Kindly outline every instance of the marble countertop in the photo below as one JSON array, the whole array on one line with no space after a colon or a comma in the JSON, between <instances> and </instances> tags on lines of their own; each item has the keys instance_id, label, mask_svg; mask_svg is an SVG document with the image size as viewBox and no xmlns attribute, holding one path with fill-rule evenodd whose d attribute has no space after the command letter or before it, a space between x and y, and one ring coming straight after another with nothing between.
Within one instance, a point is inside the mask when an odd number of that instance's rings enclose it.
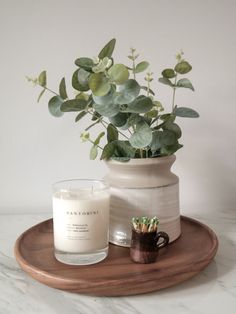
<instances>
[{"instance_id":1,"label":"marble countertop","mask_svg":"<svg viewBox=\"0 0 236 314\"><path fill-rule=\"evenodd\" d=\"M224 313L231 314L235 313L236 303L236 211L222 211L218 213L195 214L190 216L204 222L215 231L219 240L219 249L214 261L202 272L195 277L174 287L153 293L138 296L120 297L92 297L69 293L50 288L39 283L31 278L25 273L20 268L15 260L13 250L15 241L20 234L31 226L40 222L50 217L50 215L42 214L0 215L0 314L14 314L18 313L31 314L37 313L56 314L62 314L66 313L75 314L92 314L96 313L109 314L133 314L146 313L150 314L159 313L169 313L194 314L209 313L220 314Z\"/></svg>"}]
</instances>

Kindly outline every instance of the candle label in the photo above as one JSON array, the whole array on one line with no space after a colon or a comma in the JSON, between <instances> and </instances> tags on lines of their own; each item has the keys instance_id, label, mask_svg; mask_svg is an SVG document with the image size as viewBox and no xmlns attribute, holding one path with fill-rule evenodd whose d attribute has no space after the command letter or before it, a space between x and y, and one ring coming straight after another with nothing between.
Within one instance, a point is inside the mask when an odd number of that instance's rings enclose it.
<instances>
[{"instance_id":1,"label":"candle label","mask_svg":"<svg viewBox=\"0 0 236 314\"><path fill-rule=\"evenodd\" d=\"M109 207L109 194L104 192L98 195L84 199L63 199L56 197L53 198L53 214L54 236L54 242L55 248L61 251L75 253L85 253L103 249L108 246Z\"/></svg>"},{"instance_id":2,"label":"candle label","mask_svg":"<svg viewBox=\"0 0 236 314\"><path fill-rule=\"evenodd\" d=\"M89 229L88 224L71 224L67 223L66 227L67 235L67 239L73 240L82 239L86 239L86 235L85 234L86 232L89 233Z\"/></svg>"},{"instance_id":3,"label":"candle label","mask_svg":"<svg viewBox=\"0 0 236 314\"><path fill-rule=\"evenodd\" d=\"M77 211L67 211L67 215L78 215L80 216L83 215L81 216L86 215L95 215L99 213L98 210L96 211L81 211L83 212Z\"/></svg>"}]
</instances>

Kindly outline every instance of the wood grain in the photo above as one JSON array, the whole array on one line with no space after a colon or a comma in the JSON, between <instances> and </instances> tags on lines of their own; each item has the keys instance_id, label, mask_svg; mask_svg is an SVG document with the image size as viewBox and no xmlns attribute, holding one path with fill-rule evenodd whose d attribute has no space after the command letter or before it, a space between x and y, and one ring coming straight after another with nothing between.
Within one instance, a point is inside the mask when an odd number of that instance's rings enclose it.
<instances>
[{"instance_id":1,"label":"wood grain","mask_svg":"<svg viewBox=\"0 0 236 314\"><path fill-rule=\"evenodd\" d=\"M159 255L156 262L151 264L135 264L130 260L128 248L121 247L110 244L108 258L97 264L86 266L80 266L66 265L56 260L53 253L53 232L52 219L43 222L34 226L23 233L17 240L15 246L15 257L22 269L32 277L40 282L49 286L55 288L77 293L100 296L119 296L140 294L158 290L169 287L188 279L197 274L209 264L216 254L218 243L215 233L207 226L195 220L182 216L181 220L182 234L180 238L159 251Z\"/></svg>"}]
</instances>

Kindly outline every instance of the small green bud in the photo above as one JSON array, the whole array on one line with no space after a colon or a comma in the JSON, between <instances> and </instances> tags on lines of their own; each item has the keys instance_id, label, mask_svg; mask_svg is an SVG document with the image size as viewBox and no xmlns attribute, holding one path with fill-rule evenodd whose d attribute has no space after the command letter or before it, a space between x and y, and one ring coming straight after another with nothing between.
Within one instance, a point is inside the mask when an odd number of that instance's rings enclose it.
<instances>
[{"instance_id":1,"label":"small green bud","mask_svg":"<svg viewBox=\"0 0 236 314\"><path fill-rule=\"evenodd\" d=\"M94 64L98 64L100 61L99 57L97 55L96 57L92 57L94 58L92 59Z\"/></svg>"},{"instance_id":2,"label":"small green bud","mask_svg":"<svg viewBox=\"0 0 236 314\"><path fill-rule=\"evenodd\" d=\"M147 72L145 78L144 79L149 82L153 81L153 76L152 78L153 72Z\"/></svg>"},{"instance_id":3,"label":"small green bud","mask_svg":"<svg viewBox=\"0 0 236 314\"><path fill-rule=\"evenodd\" d=\"M153 101L154 106L159 110L157 111L164 111L164 109L161 103L162 102L157 101Z\"/></svg>"},{"instance_id":4,"label":"small green bud","mask_svg":"<svg viewBox=\"0 0 236 314\"><path fill-rule=\"evenodd\" d=\"M81 132L80 138L82 142L85 142L89 140L90 136L88 132L83 132L82 134Z\"/></svg>"},{"instance_id":5,"label":"small green bud","mask_svg":"<svg viewBox=\"0 0 236 314\"><path fill-rule=\"evenodd\" d=\"M106 72L104 71L112 65L112 60L107 57L106 57L104 58L101 60L100 60L98 64L97 64L93 67L92 68L92 69L94 73L97 73Z\"/></svg>"},{"instance_id":6,"label":"small green bud","mask_svg":"<svg viewBox=\"0 0 236 314\"><path fill-rule=\"evenodd\" d=\"M183 61L183 58L182 58L184 54L183 50L181 48L180 52L177 53L176 56L175 55L177 61L179 62Z\"/></svg>"},{"instance_id":7,"label":"small green bud","mask_svg":"<svg viewBox=\"0 0 236 314\"><path fill-rule=\"evenodd\" d=\"M25 76L28 82L31 82L35 85L39 84L38 83L38 78L33 78L26 76Z\"/></svg>"}]
</instances>

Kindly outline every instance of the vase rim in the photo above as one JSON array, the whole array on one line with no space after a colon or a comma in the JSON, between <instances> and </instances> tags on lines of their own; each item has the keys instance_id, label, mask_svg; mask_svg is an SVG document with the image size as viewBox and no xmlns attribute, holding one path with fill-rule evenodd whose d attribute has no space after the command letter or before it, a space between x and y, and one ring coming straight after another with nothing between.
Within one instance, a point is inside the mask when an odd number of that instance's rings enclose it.
<instances>
[{"instance_id":1,"label":"vase rim","mask_svg":"<svg viewBox=\"0 0 236 314\"><path fill-rule=\"evenodd\" d=\"M130 159L126 161L112 160L114 159L105 160L105 163L112 164L119 164L124 166L133 165L142 165L164 163L162 164L176 161L176 157L173 153L172 155L159 157L151 158L130 158Z\"/></svg>"}]
</instances>

